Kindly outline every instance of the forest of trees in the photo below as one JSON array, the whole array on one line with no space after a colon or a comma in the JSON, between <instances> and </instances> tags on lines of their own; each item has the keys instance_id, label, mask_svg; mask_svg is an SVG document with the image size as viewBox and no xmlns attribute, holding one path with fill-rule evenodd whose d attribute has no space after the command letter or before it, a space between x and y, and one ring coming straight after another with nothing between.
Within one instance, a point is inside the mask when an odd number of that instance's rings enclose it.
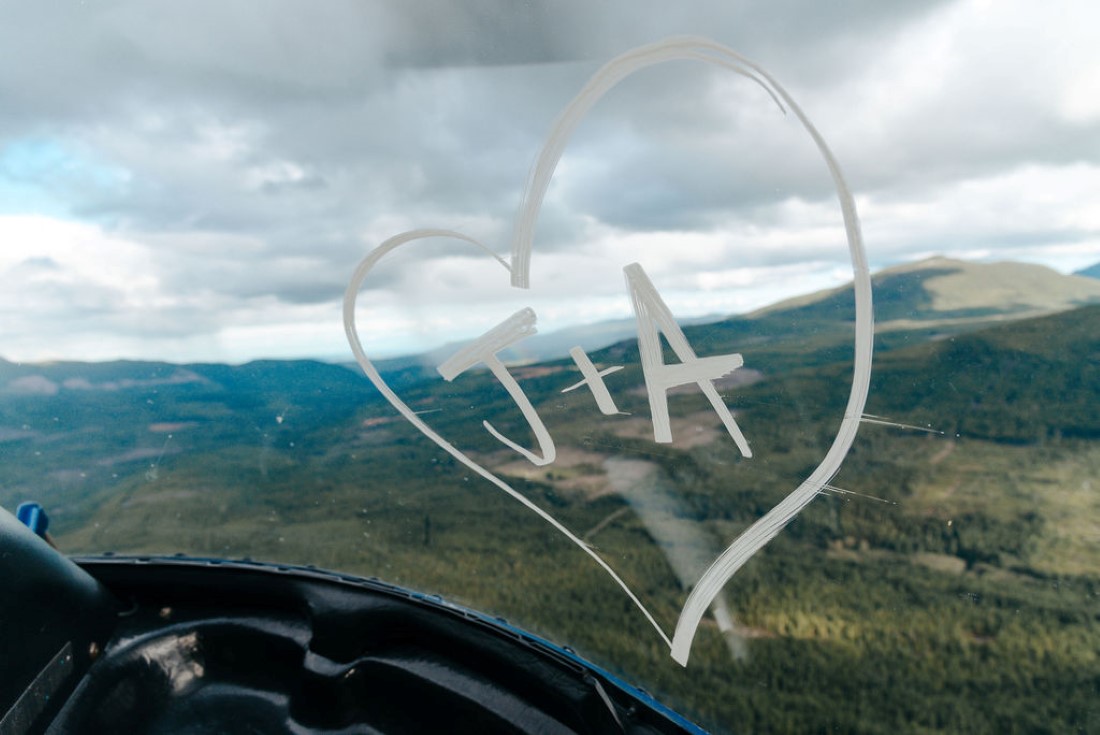
<instances>
[{"instance_id":1,"label":"forest of trees","mask_svg":"<svg viewBox=\"0 0 1100 735\"><path fill-rule=\"evenodd\" d=\"M116 393L62 391L56 396L7 395L0 403L0 425L26 427L6 439L0 505L34 497L51 509L59 542L70 552L176 553L309 564L385 579L500 615L583 654L715 731L753 733L816 732L1099 732L1100 719L1100 550L1095 542L1100 425L1100 307L1089 308L886 351L876 364L868 412L927 431L875 425L862 429L830 492L817 499L726 586L742 650L736 657L713 622L702 625L687 669L681 669L629 601L588 558L536 517L449 457L394 415L369 384L344 367L302 362L186 367L187 381L165 366L124 366L146 376L120 405ZM843 409L850 366L829 360L844 349L823 336L815 363L799 366L779 348L745 349L746 363L771 366L767 379L730 391L730 399L758 457L739 459L727 435L705 442L662 445L622 429L647 410L634 363L615 377L616 399L632 416L600 420L584 393L561 394L564 361L522 380L562 445L577 448L589 464L522 472L496 461L513 487L588 539L642 595L663 627L672 627L685 593L683 581L627 497L576 489L600 480L600 456L643 458L676 492L672 513L720 548L772 506L816 465ZM452 383L411 379L402 388L416 410L475 404L479 410L432 413L432 425L487 462L501 455L501 445L480 426L487 419L507 435L527 436L510 398L485 374L472 373ZM706 400L690 391L672 401L675 420L707 413ZM719 352L729 338L718 325L692 335ZM631 344L593 354L600 364L631 357ZM112 458L121 446L138 447L141 461ZM79 365L58 365L52 379L82 372Z\"/></svg>"}]
</instances>

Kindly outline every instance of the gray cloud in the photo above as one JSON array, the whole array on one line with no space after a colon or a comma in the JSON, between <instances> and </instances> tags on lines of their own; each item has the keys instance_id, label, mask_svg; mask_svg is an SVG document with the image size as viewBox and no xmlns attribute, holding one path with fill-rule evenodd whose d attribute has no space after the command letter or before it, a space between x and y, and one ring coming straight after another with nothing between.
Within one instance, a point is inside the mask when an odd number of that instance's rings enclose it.
<instances>
[{"instance_id":1,"label":"gray cloud","mask_svg":"<svg viewBox=\"0 0 1100 735\"><path fill-rule=\"evenodd\" d=\"M339 299L350 270L367 249L398 228L425 226L466 228L503 251L526 174L551 121L599 64L631 47L673 34L706 34L767 67L799 100L832 144L855 190L878 201L922 200L967 178L995 176L1025 166L1100 162L1098 120L1073 121L1053 109L1051 93L1027 73L1027 35L985 35L974 21L936 48L921 47L924 36L955 23L962 2L688 3L488 0L318 3L307 10L293 0L158 2L23 3L4 8L0 21L0 154L37 141L63 146L64 167L6 176L40 191L73 217L97 222L107 233L149 247L161 286L192 305L186 319L164 312L182 331L216 329L217 315L203 312L202 302L240 305L266 297L287 305L321 304ZM832 207L833 185L807 137L750 82L731 83L729 73L685 63L650 70L613 91L576 133L539 222L538 247L547 252L581 248L592 223L625 231L712 230L747 221L778 228L786 201ZM783 263L821 249L817 242L752 253L754 264ZM1025 230L1040 243L1068 232L1092 237L1088 228L1030 223ZM454 243L418 243L418 258L453 254ZM401 283L398 273L378 271L375 288ZM972 232L971 244L986 247L990 236ZM112 301L104 291L95 306L110 311ZM911 46L921 55L909 68L905 54ZM933 235L913 235L922 248Z\"/></svg>"}]
</instances>

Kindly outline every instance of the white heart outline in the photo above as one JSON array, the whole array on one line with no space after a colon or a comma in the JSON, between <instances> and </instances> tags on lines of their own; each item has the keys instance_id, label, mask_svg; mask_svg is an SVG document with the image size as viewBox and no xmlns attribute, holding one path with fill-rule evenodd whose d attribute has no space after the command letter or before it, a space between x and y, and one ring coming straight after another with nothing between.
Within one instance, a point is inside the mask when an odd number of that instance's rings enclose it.
<instances>
[{"instance_id":1,"label":"white heart outline","mask_svg":"<svg viewBox=\"0 0 1100 735\"><path fill-rule=\"evenodd\" d=\"M872 286L855 203L838 164L819 132L785 90L768 73L729 48L703 37L674 37L628 51L607 63L595 74L557 118L528 177L513 236L511 265L477 240L456 231L440 229L415 229L391 237L370 252L358 265L345 292L343 307L344 329L357 362L374 385L407 420L450 455L536 513L590 556L625 592L671 649L671 658L686 667L696 630L705 612L727 581L817 496L838 471L855 438L868 397L873 345ZM431 429L390 389L363 350L355 323L355 307L358 293L367 274L382 257L403 244L431 237L450 237L470 243L489 254L510 272L513 287L528 288L534 227L550 181L571 133L593 105L610 89L642 68L675 60L696 60L725 67L760 84L785 113L784 102L814 141L828 168L840 202L854 275L855 317L853 377L849 400L836 437L819 466L795 490L738 536L711 564L691 590L683 606L671 640L626 583L593 549L552 517Z\"/></svg>"}]
</instances>

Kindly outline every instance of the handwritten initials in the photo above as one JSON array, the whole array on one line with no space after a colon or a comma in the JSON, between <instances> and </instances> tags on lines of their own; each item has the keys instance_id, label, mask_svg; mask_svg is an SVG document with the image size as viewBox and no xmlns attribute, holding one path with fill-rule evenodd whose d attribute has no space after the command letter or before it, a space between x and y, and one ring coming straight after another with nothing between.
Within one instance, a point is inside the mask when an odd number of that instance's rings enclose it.
<instances>
[{"instance_id":1,"label":"handwritten initials","mask_svg":"<svg viewBox=\"0 0 1100 735\"><path fill-rule=\"evenodd\" d=\"M743 358L739 353L699 358L650 279L637 262L624 267L628 290L631 294L637 328L639 351L651 413L655 443L673 442L668 405L668 390L695 382L708 399L743 456L751 459L752 453L747 441L712 382L743 366ZM437 371L448 382L477 365L484 364L504 387L528 422L537 440L541 456L535 454L504 436L487 421L482 424L491 435L538 466L550 465L556 457L556 449L552 438L534 406L498 356L500 352L537 333L537 316L531 308L524 308L476 339L439 365ZM603 378L624 368L617 366L598 371L585 351L577 345L569 351L584 379L562 390L565 394L587 384L603 415L620 414ZM663 334L681 362L673 365L664 363L659 334Z\"/></svg>"},{"instance_id":2,"label":"handwritten initials","mask_svg":"<svg viewBox=\"0 0 1100 735\"><path fill-rule=\"evenodd\" d=\"M854 201L839 166L819 132L786 91L762 69L726 47L704 38L672 38L627 52L601 68L559 115L529 174L512 240L512 258L507 261L472 237L449 229L418 229L394 235L373 249L356 268L344 296L344 325L351 349L365 374L403 417L461 464L512 497L566 537L611 577L669 647L673 659L686 666L694 636L705 613L728 580L819 494L837 472L856 435L868 394L873 340L871 280ZM695 60L721 67L752 80L768 94L784 114L792 114L815 145L832 178L841 210L854 277L855 309L854 361L850 392L835 439L818 465L795 489L736 538L717 557L688 592L671 638L626 582L597 551L542 508L435 431L392 390L363 350L356 326L355 308L359 287L377 263L394 249L432 237L450 238L482 251L508 272L513 288L529 288L534 227L552 176L571 133L595 103L619 82L643 68L675 60ZM623 268L636 322L640 357L656 442L672 442L667 393L673 388L694 383L703 392L744 458L753 456L748 443L713 383L744 365L740 353L699 358L641 266L632 263ZM525 393L498 356L501 351L535 333L536 314L525 307L440 364L439 373L448 382L477 365L485 365L507 391L534 432L538 453L520 446L484 421L483 425L496 439L537 465L553 463L556 453L553 439ZM562 392L587 387L603 415L621 414L604 380L623 366L598 369L580 347L569 351L583 379ZM662 333L679 362L665 363L661 347Z\"/></svg>"}]
</instances>

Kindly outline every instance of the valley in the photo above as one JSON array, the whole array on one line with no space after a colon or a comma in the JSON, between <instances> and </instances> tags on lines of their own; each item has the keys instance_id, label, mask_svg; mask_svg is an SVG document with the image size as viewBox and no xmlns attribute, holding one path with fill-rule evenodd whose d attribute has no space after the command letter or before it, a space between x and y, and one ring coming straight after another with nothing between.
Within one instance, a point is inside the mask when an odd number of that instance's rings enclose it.
<instances>
[{"instance_id":1,"label":"valley","mask_svg":"<svg viewBox=\"0 0 1100 735\"><path fill-rule=\"evenodd\" d=\"M876 276L877 352L865 421L842 468L823 493L730 581L696 639L689 666L682 670L631 602L577 547L404 422L366 379L344 366L311 361L261 361L238 366L152 363L0 364L0 506L33 499L47 507L58 542L67 553L174 554L306 564L384 579L496 614L575 650L650 691L705 726L749 732L1091 732L1100 725L1100 373L1100 281L1013 268L936 261ZM559 445L558 462L537 468L487 433L483 421L530 447L531 429L489 373L470 371L448 384L410 360L381 367L405 400L432 427L590 543L638 594L663 630L672 630L685 594L712 558L808 475L833 440L851 381L850 293L842 289L751 314L683 327L699 355L739 352L752 379L725 383L720 390L754 449L751 461L742 456L699 391L678 391L669 397L673 443L654 443L636 344L628 338L589 352L597 367L625 366L605 379L623 415L601 416L588 390L561 391L579 378L571 359L550 354L514 373ZM1023 286L990 288L985 302L969 291L1002 277Z\"/></svg>"}]
</instances>

